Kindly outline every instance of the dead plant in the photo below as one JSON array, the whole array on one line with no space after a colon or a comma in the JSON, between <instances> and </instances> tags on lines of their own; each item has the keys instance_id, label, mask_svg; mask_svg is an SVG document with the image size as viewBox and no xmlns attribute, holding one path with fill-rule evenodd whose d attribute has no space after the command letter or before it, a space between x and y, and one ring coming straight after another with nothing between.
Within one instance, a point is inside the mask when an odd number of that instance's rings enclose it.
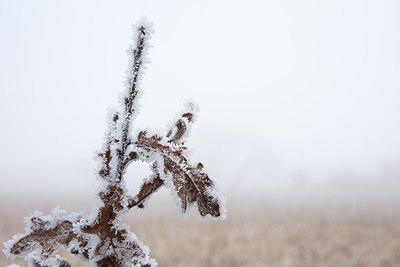
<instances>
[{"instance_id":1,"label":"dead plant","mask_svg":"<svg viewBox=\"0 0 400 267\"><path fill-rule=\"evenodd\" d=\"M129 49L131 61L125 89L120 100L120 107L110 114L108 130L105 137L105 142L102 149L98 154L99 167L97 176L103 184L98 194L98 205L90 215L74 213L70 214L57 208L49 215L45 216L37 211L25 218L26 224L26 233L15 235L12 240L6 242L4 253L11 258L22 257L32 266L70 266L66 259L60 258L56 253L61 248L96 266L155 266L157 261L150 259L148 247L142 244L126 225L120 226L121 217L133 207L142 208L151 195L163 186L169 188L177 202L179 209L184 213L194 206L202 217L224 218L225 212L223 199L217 196L214 184L205 171L202 164L191 162L185 142L192 124L196 119L197 106L192 103L186 103L185 108L163 133L136 129L134 134L132 123L137 112L137 102L140 95L140 83L143 73L143 67L148 61L146 57L149 47L149 40L153 32L151 23L142 19L134 28L134 45ZM134 196L129 195L124 180L124 175L130 163L140 161L151 164L152 175L143 182L138 193Z\"/></svg>"}]
</instances>

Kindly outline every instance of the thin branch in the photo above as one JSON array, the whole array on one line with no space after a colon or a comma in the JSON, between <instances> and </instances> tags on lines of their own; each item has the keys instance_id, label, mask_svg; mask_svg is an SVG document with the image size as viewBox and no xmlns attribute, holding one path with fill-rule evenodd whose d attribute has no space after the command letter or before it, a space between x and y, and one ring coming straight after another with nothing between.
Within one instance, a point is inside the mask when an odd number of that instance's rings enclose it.
<instances>
[{"instance_id":1,"label":"thin branch","mask_svg":"<svg viewBox=\"0 0 400 267\"><path fill-rule=\"evenodd\" d=\"M130 141L128 138L129 131L132 114L134 113L133 103L138 93L137 86L138 78L140 74L140 70L143 62L142 54L146 44L145 39L147 34L146 29L142 24L138 30L137 47L134 51L133 68L130 89L128 95L124 97L125 111L125 117L123 122L121 139L120 146L120 151L118 151L118 160L117 171L116 175L117 181L121 180L125 165L124 164L124 159L126 155L126 150L129 145Z\"/></svg>"}]
</instances>

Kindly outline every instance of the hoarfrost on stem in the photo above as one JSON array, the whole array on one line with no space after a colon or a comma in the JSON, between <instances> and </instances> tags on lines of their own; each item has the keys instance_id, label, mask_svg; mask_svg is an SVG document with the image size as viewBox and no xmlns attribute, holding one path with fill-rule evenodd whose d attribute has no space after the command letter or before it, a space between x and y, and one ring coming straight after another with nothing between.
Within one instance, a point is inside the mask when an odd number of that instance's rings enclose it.
<instances>
[{"instance_id":1,"label":"hoarfrost on stem","mask_svg":"<svg viewBox=\"0 0 400 267\"><path fill-rule=\"evenodd\" d=\"M225 218L224 199L218 196L214 183L207 174L202 163L193 163L190 159L190 153L185 143L193 123L197 117L198 107L192 102L186 101L184 108L167 127L165 131L156 133L149 130L133 129L133 123L138 110L138 100L141 94L140 84L145 64L149 62L148 57L149 41L154 31L151 23L142 18L134 27L134 42L129 51L129 67L126 77L125 88L120 96L119 107L111 112L108 119L108 127L102 149L97 153L98 167L98 178L103 184L98 193L98 202L93 212L85 216L81 213L68 213L58 208L54 209L51 214L46 216L37 211L25 218L26 233L16 235L5 244L4 254L9 258L22 257L32 266L71 266L68 262L56 254L59 249L63 248L72 254L96 266L155 266L157 262L149 257L150 251L126 225L120 226L121 216L133 207L144 208L151 195L165 185L171 192L177 203L178 208L183 214L194 206L202 217ZM138 193L134 196L129 195L124 180L124 175L128 166L134 161L142 161L151 164L152 175L144 180Z\"/></svg>"}]
</instances>

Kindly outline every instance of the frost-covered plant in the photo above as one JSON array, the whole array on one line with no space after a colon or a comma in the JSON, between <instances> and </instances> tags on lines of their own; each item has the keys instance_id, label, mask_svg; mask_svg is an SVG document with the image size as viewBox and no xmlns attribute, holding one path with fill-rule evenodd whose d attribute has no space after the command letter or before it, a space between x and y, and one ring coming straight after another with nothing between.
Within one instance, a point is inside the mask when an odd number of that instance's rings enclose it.
<instances>
[{"instance_id":1,"label":"frost-covered plant","mask_svg":"<svg viewBox=\"0 0 400 267\"><path fill-rule=\"evenodd\" d=\"M214 183L205 172L201 163L194 164L190 161L188 149L185 145L192 123L196 120L197 106L192 103L186 103L185 108L167 128L164 132L153 132L138 129L134 131L132 122L137 112L137 101L140 94L139 84L143 74L143 65L148 62L147 57L150 38L153 32L151 23L141 19L134 28L134 44L129 51L131 60L125 89L120 99L120 108L110 113L108 129L102 150L98 154L98 177L103 184L98 194L98 205L91 215L85 216L81 213L70 214L57 208L49 215L45 216L37 211L25 218L27 233L15 235L12 240L6 242L4 253L10 258L23 257L32 266L71 266L66 260L56 255L58 249L62 248L95 266L155 266L157 262L149 257L149 249L141 243L126 225L120 226L121 216L134 207L143 208L150 196L164 185L169 188L177 202L179 209L184 213L195 206L201 216L224 219L225 215L224 201L216 193ZM131 162L142 161L151 164L152 175L143 182L138 193L134 197L128 194L124 179L125 172Z\"/></svg>"}]
</instances>

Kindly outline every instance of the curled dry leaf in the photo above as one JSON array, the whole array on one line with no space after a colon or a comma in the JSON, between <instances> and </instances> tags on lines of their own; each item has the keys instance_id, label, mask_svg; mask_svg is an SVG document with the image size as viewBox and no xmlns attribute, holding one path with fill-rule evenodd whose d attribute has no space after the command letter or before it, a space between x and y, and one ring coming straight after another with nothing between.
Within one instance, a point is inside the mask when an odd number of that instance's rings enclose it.
<instances>
[{"instance_id":1,"label":"curled dry leaf","mask_svg":"<svg viewBox=\"0 0 400 267\"><path fill-rule=\"evenodd\" d=\"M196 167L192 167L185 156L186 147L182 145L172 145L167 142L162 143L162 139L157 136L148 137L146 132L144 131L139 133L136 145L149 153L156 153L160 155L163 162L159 165L164 166L162 180L167 181L167 185L171 183L169 181L171 178L173 186L171 189L175 191L180 201L181 208L182 212L186 212L189 206L196 203L201 216L205 216L208 214L214 217L219 217L221 214L219 200L211 194L214 186L213 181L209 178L207 174L202 171L203 167L202 163L198 163ZM148 187L145 183L143 187Z\"/></svg>"}]
</instances>

